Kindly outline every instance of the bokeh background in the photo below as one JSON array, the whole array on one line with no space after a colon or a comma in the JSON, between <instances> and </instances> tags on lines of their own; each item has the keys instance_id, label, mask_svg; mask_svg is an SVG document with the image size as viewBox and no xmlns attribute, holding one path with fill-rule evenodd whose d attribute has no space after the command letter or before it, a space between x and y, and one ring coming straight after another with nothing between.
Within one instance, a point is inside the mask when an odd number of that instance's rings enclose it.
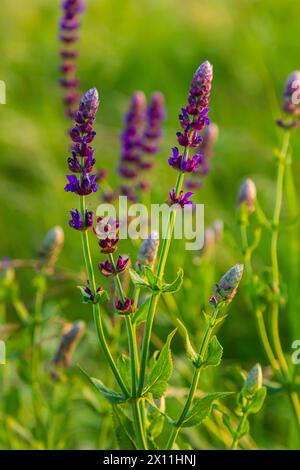
<instances>
[{"instance_id":1,"label":"bokeh background","mask_svg":"<svg viewBox=\"0 0 300 470\"><path fill-rule=\"evenodd\" d=\"M212 170L195 199L205 204L206 225L216 218L224 219L226 235L213 260L215 276L211 285L233 264L243 259L234 242L236 231L236 196L241 181L248 176L255 180L261 204L270 216L273 204L276 168L273 161L272 150L280 141L281 134L274 121L280 116L280 98L287 75L299 67L299 26L300 4L297 0L89 0L82 20L79 47L79 73L82 91L96 85L100 92L101 105L97 120L96 155L98 165L108 169L111 187L119 183L116 168L119 156L119 135L125 111L132 91L143 90L148 96L157 89L165 94L168 117L161 151L156 157L156 168L152 176L152 202L163 202L176 177L166 163L179 125L177 119L179 106L184 105L192 75L200 63L207 59L214 64L214 79L210 117L221 129L212 164ZM68 123L64 117L59 85L58 26L61 11L57 0L12 0L2 0L0 22L0 79L5 81L7 89L7 104L0 107L0 220L1 234L0 257L33 258L47 230L57 224L65 229L65 244L59 263L76 274L83 268L80 237L68 228L68 211L74 204L72 197L64 192L68 141L67 134ZM221 383L226 380L225 368L237 363L248 370L257 360L264 363L265 359L257 337L254 320L242 291L232 306L230 318L220 334L224 349L224 369L214 381ZM254 437L262 448L289 446L291 417L286 402L270 397L266 405L266 411L257 416L253 428ZM192 268L188 273L184 291L176 297L177 308L183 313L189 326L201 332L199 301L202 286ZM81 306L78 292L71 282L58 297L64 316L70 319L84 318L89 323L90 309ZM81 361L89 354L89 371L101 375L100 361L91 326L86 345L81 346ZM282 317L283 342L289 352L292 339L297 338L298 318L292 317L286 309ZM185 254L179 243L170 258L168 272L171 277L179 265L191 266L191 254ZM258 271L269 264L269 235L265 235L254 260ZM280 238L280 257L283 275L288 279L289 268L286 250L288 234ZM23 298L27 301L31 296L30 272L24 270L19 275ZM96 446L94 438L77 430L76 438L69 445L79 447ZM300 139L296 132L292 139L294 154L294 172L296 179L300 169L299 155ZM98 426L95 416L87 416L82 404L75 422ZM93 250L96 261L100 255L94 242ZM202 446L215 445L208 438ZM174 343L180 352L182 345L179 341ZM164 324L166 333L169 325L165 320Z\"/></svg>"}]
</instances>

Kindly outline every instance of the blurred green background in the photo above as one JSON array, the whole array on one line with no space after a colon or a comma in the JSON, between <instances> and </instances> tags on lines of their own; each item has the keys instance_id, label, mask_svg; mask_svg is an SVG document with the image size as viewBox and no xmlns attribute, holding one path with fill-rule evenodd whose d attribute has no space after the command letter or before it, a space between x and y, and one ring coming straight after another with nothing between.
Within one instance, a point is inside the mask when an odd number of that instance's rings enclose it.
<instances>
[{"instance_id":1,"label":"blurred green background","mask_svg":"<svg viewBox=\"0 0 300 470\"><path fill-rule=\"evenodd\" d=\"M280 116L280 98L287 75L299 67L299 26L300 2L295 0L89 0L80 35L79 73L82 91L96 85L100 92L101 105L96 124L97 136L95 141L97 165L109 169L109 182L114 187L119 181L115 170L119 156L119 134L130 95L135 89L143 90L148 96L157 89L165 94L168 116L162 150L156 157L156 169L152 176L152 202L162 202L174 183L175 173L166 165L178 126L178 109L185 104L191 78L198 65L207 59L214 64L214 78L210 117L221 129L212 164L212 170L196 199L205 204L206 225L216 218L222 218L229 234L236 219L235 207L238 188L243 178L250 177L256 181L260 201L270 216L274 198L274 182L276 169L272 159L272 150L280 141L280 132L275 125L276 118ZM64 118L59 85L59 67L57 31L60 14L59 1L53 0L10 0L1 0L0 35L0 79L5 81L7 89L7 104L0 107L0 145L1 153L0 218L1 234L0 257L33 258L47 230L54 225L61 225L65 230L65 244L60 263L77 273L83 266L80 237L68 228L68 211L75 203L73 196L64 192L68 140L66 132L69 124ZM258 344L254 321L242 293L233 305L230 318L221 335L227 361L235 360L247 368L258 360L264 363L264 356ZM283 445L289 425L289 414L281 418L279 430L274 425L285 410L285 401L273 411L272 401L267 404L273 421L271 426L267 421L255 431L263 446L272 447L272 437ZM219 247L215 262L216 282L222 272L241 259L229 235ZM64 313L71 318L88 317L89 309L82 311L75 287L69 287L69 307ZM197 315L197 295L202 286L194 284L191 296L188 290L177 298L180 310L191 308ZM282 324L286 349L290 348L291 340L297 338L294 319L284 316ZM269 235L263 239L255 261L257 268L269 263ZM294 172L296 179L300 169L300 138L295 134L292 139L294 154ZM172 276L185 257L182 248L170 257L169 269ZM285 248L288 238L281 236L280 249L283 272L287 274ZM25 298L30 296L29 273L21 273ZM94 243L95 260L100 256Z\"/></svg>"}]
</instances>

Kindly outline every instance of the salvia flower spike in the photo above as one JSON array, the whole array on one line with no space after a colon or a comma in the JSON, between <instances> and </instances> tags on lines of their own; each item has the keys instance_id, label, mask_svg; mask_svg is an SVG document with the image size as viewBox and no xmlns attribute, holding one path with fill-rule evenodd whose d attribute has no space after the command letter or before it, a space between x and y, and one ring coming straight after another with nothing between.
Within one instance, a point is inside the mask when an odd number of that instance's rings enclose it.
<instances>
[{"instance_id":1,"label":"salvia flower spike","mask_svg":"<svg viewBox=\"0 0 300 470\"><path fill-rule=\"evenodd\" d=\"M215 288L215 294L211 297L210 303L215 304L221 302L230 303L233 299L236 294L238 286L241 280L243 274L244 266L243 264L236 264L224 274L219 283Z\"/></svg>"},{"instance_id":2,"label":"salvia flower spike","mask_svg":"<svg viewBox=\"0 0 300 470\"><path fill-rule=\"evenodd\" d=\"M76 108L78 104L80 96L79 91L78 93L79 80L77 76L77 69L76 60L78 56L78 52L75 47L78 40L78 31L80 27L79 17L83 12L85 8L85 4L84 0L63 0L62 5L63 15L60 21L59 30L59 38L63 46L60 51L60 56L62 60L60 69L62 74L62 77L60 83L65 92L63 100L66 108L66 116L70 118L74 118Z\"/></svg>"},{"instance_id":3,"label":"salvia flower spike","mask_svg":"<svg viewBox=\"0 0 300 470\"><path fill-rule=\"evenodd\" d=\"M96 134L93 128L99 104L99 96L96 88L92 88L83 95L74 119L75 123L74 127L70 130L70 136L73 143L71 150L73 156L68 158L68 167L71 172L76 174L66 175L68 182L65 188L65 192L72 192L80 196L86 196L98 190L98 186L95 181L96 179L96 174L90 174L93 170L95 162L94 154L94 150L90 145ZM89 228L93 225L93 212L85 209L83 213L75 209L70 212L71 218L69 221L69 226L77 230L83 231Z\"/></svg>"},{"instance_id":4,"label":"salvia flower spike","mask_svg":"<svg viewBox=\"0 0 300 470\"><path fill-rule=\"evenodd\" d=\"M237 202L238 206L245 205L246 208L249 215L252 214L255 210L256 196L257 192L256 190L256 186L253 180L249 178L248 178L241 184L240 188Z\"/></svg>"}]
</instances>

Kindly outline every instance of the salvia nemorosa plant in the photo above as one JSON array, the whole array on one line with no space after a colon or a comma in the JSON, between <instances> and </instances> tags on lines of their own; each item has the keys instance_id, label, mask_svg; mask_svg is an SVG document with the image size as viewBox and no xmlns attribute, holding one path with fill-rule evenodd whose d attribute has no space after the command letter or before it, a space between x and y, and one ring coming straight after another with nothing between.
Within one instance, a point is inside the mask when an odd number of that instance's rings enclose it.
<instances>
[{"instance_id":1,"label":"salvia nemorosa plant","mask_svg":"<svg viewBox=\"0 0 300 470\"><path fill-rule=\"evenodd\" d=\"M118 435L125 429L129 448L146 449L155 445L155 438L147 426L147 421L154 409L159 413L155 399L163 399L172 370L171 342L176 330L171 332L158 357L154 355L149 362L150 343L155 315L161 295L176 293L183 283L183 269L179 269L175 280L171 283L165 283L164 274L173 234L176 212L191 204L191 192L184 193L183 186L186 173L192 174L205 164L204 156L193 152L203 142L200 133L210 122L207 116L212 80L212 65L206 61L196 71L191 84L187 106L182 109L179 118L181 129L177 134L178 144L168 162L178 173L176 184L169 194L170 210L160 252L158 256L159 238L157 232L152 232L142 244L134 266L130 268L130 258L120 255L115 258L120 242L120 222L111 218L107 219L100 217L95 220L93 212L86 207L86 196L98 190L93 171L95 162L94 151L91 144L95 136L94 124L99 102L98 93L95 88L88 91L82 98L75 116L75 124L69 133L73 143L68 163L72 175L67 175L68 183L64 189L79 196L79 207L71 211L70 226L81 233L84 256L88 278L85 286L80 287L84 302L92 304L98 339L104 355L120 388L120 393L109 389L100 380L89 377L90 382L112 403ZM206 327L198 354L194 349L185 326L178 320L178 326L184 336L188 355L194 367L194 373L191 385L184 407L178 419L166 418L171 428L166 448L172 448L181 428L200 424L210 412L215 401L226 396L226 392L212 393L200 400L195 398L201 372L207 367L219 365L222 355L222 347L214 334L216 327L227 316L227 307L234 297L243 273L243 265L238 264L229 270L221 279L209 301L211 312L205 314ZM98 263L99 275L114 279L115 289L114 310L125 322L128 340L129 355L115 361L105 336L99 304L107 295L102 287L97 287L89 243L88 232L92 225L102 257ZM145 102L143 94L134 94L134 113L127 115L128 128L125 137L127 155L131 164L137 158L136 164L141 162L141 142L153 153L156 148L156 140L160 133L159 128L150 118L148 125L139 138L137 147L128 137L133 137L145 114ZM120 278L128 268L134 288L131 296L126 292ZM145 323L144 330L140 329L141 323ZM138 337L142 343L140 352ZM129 132L131 124L135 130ZM147 294L141 297L142 290ZM127 407L132 411L129 416Z\"/></svg>"},{"instance_id":2,"label":"salvia nemorosa plant","mask_svg":"<svg viewBox=\"0 0 300 470\"><path fill-rule=\"evenodd\" d=\"M274 157L277 167L277 176L273 214L270 219L266 216L259 203L255 182L248 178L241 185L237 201L239 225L246 272L247 283L251 308L255 314L261 341L267 358L273 370L274 378L277 382L278 390L287 393L293 410L298 430L300 426L300 401L294 386L295 375L283 351L281 336L279 330L279 315L282 308L286 304L295 332L299 328L297 304L297 271L299 262L298 255L298 238L293 226L297 220L298 212L293 174L291 167L292 161L292 150L290 144L290 137L293 130L298 128L300 110L299 105L295 99L299 92L299 71L291 73L286 83L282 101L282 110L285 115L276 122L282 130L282 147L274 151ZM270 247L270 279L266 280L256 272L253 263L253 255L260 242L263 228L269 235L271 240ZM280 233L289 227L289 242L286 248L290 281L287 289L280 274L278 255L278 241ZM286 205L287 220L282 218L282 209L284 200ZM249 239L249 231L250 225L256 227L252 231L252 240Z\"/></svg>"},{"instance_id":3,"label":"salvia nemorosa plant","mask_svg":"<svg viewBox=\"0 0 300 470\"><path fill-rule=\"evenodd\" d=\"M80 81L77 75L77 63L78 51L76 47L76 44L79 38L78 34L80 26L80 16L83 12L85 8L85 0L63 0L61 5L63 13L59 25L59 39L63 45L60 50L61 64L60 69L62 76L60 83L64 91L64 95L63 99L65 107L65 113L68 118L74 118L74 113L78 105L80 94L78 90Z\"/></svg>"}]
</instances>

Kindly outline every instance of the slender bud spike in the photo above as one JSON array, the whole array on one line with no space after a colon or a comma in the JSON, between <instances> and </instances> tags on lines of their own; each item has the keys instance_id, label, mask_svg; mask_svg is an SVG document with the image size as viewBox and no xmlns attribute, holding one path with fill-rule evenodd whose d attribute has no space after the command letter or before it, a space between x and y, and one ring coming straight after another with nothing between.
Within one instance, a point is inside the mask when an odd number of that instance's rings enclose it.
<instances>
[{"instance_id":1,"label":"slender bud spike","mask_svg":"<svg viewBox=\"0 0 300 470\"><path fill-rule=\"evenodd\" d=\"M299 105L300 83L300 71L294 71L289 75L285 85L285 88L282 103L282 108L284 112L291 115L298 116L300 113Z\"/></svg>"},{"instance_id":2,"label":"slender bud spike","mask_svg":"<svg viewBox=\"0 0 300 470\"><path fill-rule=\"evenodd\" d=\"M146 266L153 268L156 260L159 244L159 235L157 231L152 231L148 238L144 240L141 246L137 259L137 267L142 268Z\"/></svg>"},{"instance_id":3,"label":"slender bud spike","mask_svg":"<svg viewBox=\"0 0 300 470\"><path fill-rule=\"evenodd\" d=\"M249 215L253 213L255 211L256 195L257 194L256 190L256 186L253 180L249 178L247 178L242 184L240 187L237 204L239 208L244 203L246 207Z\"/></svg>"},{"instance_id":4,"label":"slender bud spike","mask_svg":"<svg viewBox=\"0 0 300 470\"><path fill-rule=\"evenodd\" d=\"M211 303L214 303L219 301L223 302L230 303L233 299L237 291L237 289L243 274L244 264L237 264L234 266L224 274L219 283L215 288L215 295L211 298L215 301Z\"/></svg>"},{"instance_id":5,"label":"slender bud spike","mask_svg":"<svg viewBox=\"0 0 300 470\"><path fill-rule=\"evenodd\" d=\"M64 233L63 229L59 226L55 226L48 232L38 252L39 258L39 269L45 268L51 270L56 262L62 248L64 241Z\"/></svg>"},{"instance_id":6,"label":"slender bud spike","mask_svg":"<svg viewBox=\"0 0 300 470\"><path fill-rule=\"evenodd\" d=\"M257 363L251 370L248 375L245 381L243 388L243 390L246 394L253 395L258 389L262 387L263 381L262 369L259 363Z\"/></svg>"}]
</instances>

